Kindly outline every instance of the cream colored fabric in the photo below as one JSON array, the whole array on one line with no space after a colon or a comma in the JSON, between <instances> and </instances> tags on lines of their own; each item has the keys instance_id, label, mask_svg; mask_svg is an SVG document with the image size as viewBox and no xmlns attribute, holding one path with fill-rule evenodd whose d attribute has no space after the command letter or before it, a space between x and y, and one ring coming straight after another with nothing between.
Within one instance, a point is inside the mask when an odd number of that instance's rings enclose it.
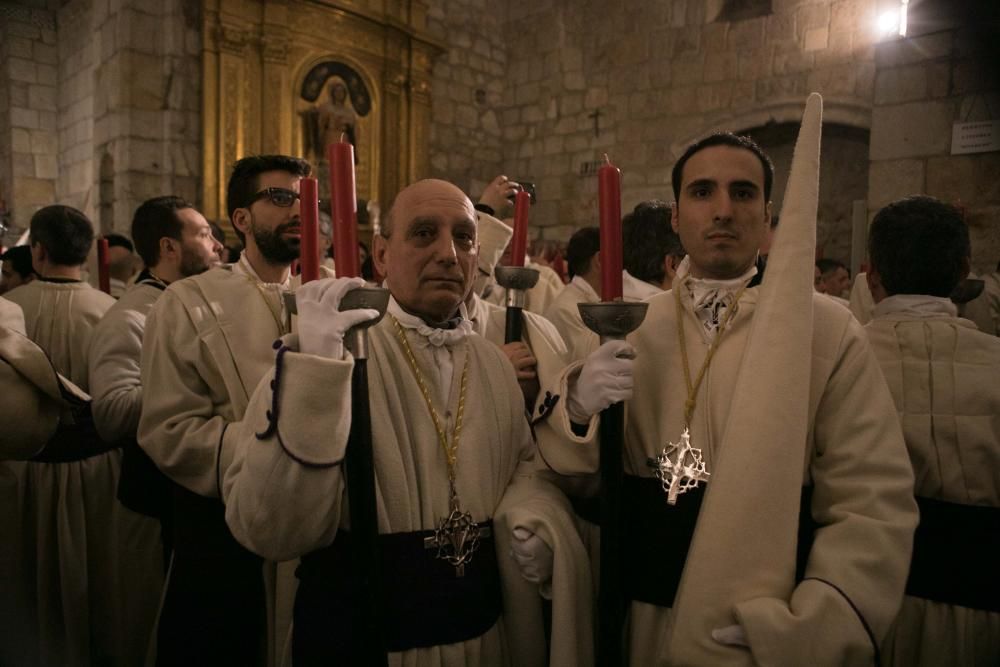
<instances>
[{"instance_id":1,"label":"cream colored fabric","mask_svg":"<svg viewBox=\"0 0 1000 667\"><path fill-rule=\"evenodd\" d=\"M985 283L984 287L984 291L989 308L993 324L993 330L987 332L1000 337L1000 270L991 274L982 276Z\"/></svg>"},{"instance_id":2,"label":"cream colored fabric","mask_svg":"<svg viewBox=\"0 0 1000 667\"><path fill-rule=\"evenodd\" d=\"M42 449L55 432L60 420L61 412L72 405L80 405L90 400L88 395L56 372L44 351L23 335L23 322L19 331L0 324L0 385L3 389L3 399L0 404L0 460L22 460L32 457ZM16 312L19 317L21 309L0 298L0 306L6 315ZM3 321L16 325L15 318L5 316Z\"/></svg>"},{"instance_id":3,"label":"cream colored fabric","mask_svg":"<svg viewBox=\"0 0 1000 667\"><path fill-rule=\"evenodd\" d=\"M642 301L661 293L663 290L651 284L636 278L627 271L623 271L623 298L627 301Z\"/></svg>"},{"instance_id":4,"label":"cream colored fabric","mask_svg":"<svg viewBox=\"0 0 1000 667\"><path fill-rule=\"evenodd\" d=\"M140 283L131 287L108 311L97 325L89 351L89 379L92 398L92 413L98 431L107 442L114 442L135 437L138 427L142 401L142 392L140 376L140 360L143 334L148 313L162 293L157 287Z\"/></svg>"},{"instance_id":5,"label":"cream colored fabric","mask_svg":"<svg viewBox=\"0 0 1000 667\"><path fill-rule=\"evenodd\" d=\"M711 474L673 608L632 603L627 633L631 664L794 665L867 665L899 607L916 517L910 469L890 397L860 327L847 311L812 291L820 127L820 99L814 95L809 100L795 152L782 217L762 287L747 289L706 373L690 426L692 445L701 450ZM685 395L680 355L689 355L692 370L701 368L708 348L687 289L680 286L683 310L678 322L673 292L651 298L645 323L629 339L636 349L634 397L626 407L625 472L650 477L647 459L658 454L668 442L677 442L684 426ZM597 452L584 446L595 436L595 416L585 437L573 436L565 410L558 407L548 426L561 430L562 443L542 429L537 433L543 458L572 472L594 469ZM818 526L802 583L794 582L800 488L807 483L813 487L811 513ZM711 631L736 624L745 632L750 649L722 645L713 639ZM579 366L570 366L560 381L562 388ZM686 347L681 351L677 329L684 326ZM684 285L683 273L674 285Z\"/></svg>"},{"instance_id":6,"label":"cream colored fabric","mask_svg":"<svg viewBox=\"0 0 1000 667\"><path fill-rule=\"evenodd\" d=\"M539 279L535 286L527 291L526 296L525 309L539 315L543 315L556 298L563 290L565 286L555 271L548 267L529 260L524 266L539 271Z\"/></svg>"},{"instance_id":7,"label":"cream colored fabric","mask_svg":"<svg viewBox=\"0 0 1000 667\"><path fill-rule=\"evenodd\" d=\"M24 315L27 336L45 350L58 370L85 392L88 388L88 351L92 332L103 315L116 302L113 298L81 282L60 283L36 280L5 293L4 297L20 306Z\"/></svg>"},{"instance_id":8,"label":"cream colored fabric","mask_svg":"<svg viewBox=\"0 0 1000 667\"><path fill-rule=\"evenodd\" d=\"M155 612L156 580L162 570L160 551L148 549L148 541L141 537L150 529L146 519L126 509L115 499L122 452L116 450L68 463L10 462L0 464L1 543L17 546L8 550L0 580L18 582L12 594L5 599L20 611L5 630L10 630L15 641L5 644L17 652L14 665L136 665L142 660L148 638L136 628L148 627ZM115 300L83 283L56 283L35 281L8 294L24 308L28 334L47 353L54 367L82 388L87 385L87 351L96 323Z\"/></svg>"},{"instance_id":9,"label":"cream colored fabric","mask_svg":"<svg viewBox=\"0 0 1000 667\"><path fill-rule=\"evenodd\" d=\"M171 284L154 306L147 319L140 366L142 387L157 387L156 391L144 391L138 436L140 445L167 476L195 493L208 497L220 497L220 484L236 449L235 425L242 420L251 394L273 363L273 344L282 333L273 314L285 306L279 300L281 287L269 284L262 293L255 285L252 271L228 265ZM290 611L276 606L294 596L295 583L291 568L266 562L263 573L268 584L269 618L276 618L268 639L268 664L280 663L290 620ZM299 283L297 276L287 284L292 289ZM321 268L324 278L331 275L327 269Z\"/></svg>"},{"instance_id":10,"label":"cream colored fabric","mask_svg":"<svg viewBox=\"0 0 1000 667\"><path fill-rule=\"evenodd\" d=\"M25 334L25 325L23 313L20 306L0 296L0 326L7 328L23 335Z\"/></svg>"},{"instance_id":11,"label":"cream colored fabric","mask_svg":"<svg viewBox=\"0 0 1000 667\"><path fill-rule=\"evenodd\" d=\"M983 291L980 295L964 304L959 305L958 309L960 316L975 323L976 327L981 331L992 335L996 335L996 330L994 314L991 310L990 293L987 288L989 285L985 278L977 278L984 281L984 287ZM969 278L976 279L976 276L970 273Z\"/></svg>"},{"instance_id":12,"label":"cream colored fabric","mask_svg":"<svg viewBox=\"0 0 1000 667\"><path fill-rule=\"evenodd\" d=\"M523 522L556 549L554 614L560 623L553 631L552 665L590 665L589 597L578 598L578 589L590 580L576 534L567 533L568 509L564 496L533 474L533 449L520 391L508 362L494 345L475 335L446 345L453 369L444 403L437 398L440 387L428 386L449 434L455 418L462 370L469 360L468 387L458 459L457 487L462 506L478 522L494 517L505 593L505 612L498 624L482 636L465 642L391 654L390 665L545 665L538 592L521 579L509 558L507 533ZM235 536L247 547L270 558L292 558L331 544L340 528L349 528L342 466L319 468L302 466L295 460L332 464L342 461L349 428L351 359L334 360L299 354L293 335L279 382L278 424L276 435L262 441L254 434L266 431L272 402L271 375L264 377L254 394L245 421L232 429L242 443L227 473L224 488L228 521ZM432 529L448 509L449 495L445 461L427 408L388 317L370 330L369 390L371 401L379 532L390 533ZM435 375L431 368L439 365L427 339L411 328L405 333L428 384Z\"/></svg>"},{"instance_id":13,"label":"cream colored fabric","mask_svg":"<svg viewBox=\"0 0 1000 667\"><path fill-rule=\"evenodd\" d=\"M849 308L859 322L863 325L872 320L872 313L875 304L868 285L866 272L859 272L856 276L850 293L849 304Z\"/></svg>"},{"instance_id":14,"label":"cream colored fabric","mask_svg":"<svg viewBox=\"0 0 1000 667\"><path fill-rule=\"evenodd\" d=\"M497 264L513 235L513 229L502 221L481 211L476 211L477 223L477 235L479 243L478 266L481 271L491 277Z\"/></svg>"},{"instance_id":15,"label":"cream colored fabric","mask_svg":"<svg viewBox=\"0 0 1000 667\"><path fill-rule=\"evenodd\" d=\"M596 303L600 301L600 297L589 284L580 276L575 276L544 313L545 318L553 324L562 337L567 347L570 361L583 359L597 344L597 336L584 325L577 307L578 303Z\"/></svg>"},{"instance_id":16,"label":"cream colored fabric","mask_svg":"<svg viewBox=\"0 0 1000 667\"><path fill-rule=\"evenodd\" d=\"M941 314L920 314L911 309L877 315L865 328L897 406L916 479L915 492L918 496L969 505L1000 507L1000 372L1000 339L978 331L970 321ZM906 596L899 618L884 646L884 664L912 667L944 665L1000 665L1000 613L972 609ZM880 308L895 296L880 302Z\"/></svg>"},{"instance_id":17,"label":"cream colored fabric","mask_svg":"<svg viewBox=\"0 0 1000 667\"><path fill-rule=\"evenodd\" d=\"M551 322L539 315L526 311L522 311L524 318L524 332L525 342L537 360L536 370L540 386L549 386L569 361L568 351L562 338ZM476 333L498 346L504 345L506 326L506 309L495 305L475 297L474 305L470 310L469 315ZM545 393L540 390L532 414L533 418L538 416L546 398Z\"/></svg>"}]
</instances>

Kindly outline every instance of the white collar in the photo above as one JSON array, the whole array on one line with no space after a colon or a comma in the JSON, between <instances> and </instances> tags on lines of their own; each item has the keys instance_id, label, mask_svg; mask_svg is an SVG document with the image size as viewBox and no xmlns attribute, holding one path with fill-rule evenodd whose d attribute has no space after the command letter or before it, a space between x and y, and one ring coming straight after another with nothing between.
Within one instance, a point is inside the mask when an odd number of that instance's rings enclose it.
<instances>
[{"instance_id":1,"label":"white collar","mask_svg":"<svg viewBox=\"0 0 1000 667\"><path fill-rule=\"evenodd\" d=\"M264 286L274 286L284 290L290 289L291 283L291 271L289 270L286 278L282 283L267 282L261 279L259 275L254 269L247 259L244 252L236 263L232 265L233 272L251 278L256 282Z\"/></svg>"},{"instance_id":2,"label":"white collar","mask_svg":"<svg viewBox=\"0 0 1000 667\"><path fill-rule=\"evenodd\" d=\"M626 301L642 301L657 295L663 291L663 290L645 281L636 278L630 274L627 270L623 270L623 296Z\"/></svg>"},{"instance_id":3,"label":"white collar","mask_svg":"<svg viewBox=\"0 0 1000 667\"><path fill-rule=\"evenodd\" d=\"M874 306L873 318L896 316L920 318L930 318L957 317L957 306L948 298L927 295L905 294L898 294L886 298Z\"/></svg>"},{"instance_id":4,"label":"white collar","mask_svg":"<svg viewBox=\"0 0 1000 667\"><path fill-rule=\"evenodd\" d=\"M697 278L689 275L690 269L690 257L686 255L678 267L675 282L679 280L689 286L693 290L696 286L701 289L710 290L735 291L751 280L758 272L756 265L752 264L747 271L738 278L724 280L704 278Z\"/></svg>"},{"instance_id":5,"label":"white collar","mask_svg":"<svg viewBox=\"0 0 1000 667\"><path fill-rule=\"evenodd\" d=\"M575 286L594 302L598 302L602 299L600 297L589 283L580 275L576 275L571 280L570 284Z\"/></svg>"},{"instance_id":6,"label":"white collar","mask_svg":"<svg viewBox=\"0 0 1000 667\"><path fill-rule=\"evenodd\" d=\"M464 302L459 305L458 312L460 320L454 329L443 329L430 326L420 318L405 311L394 298L390 297L388 308L388 313L394 316L403 328L414 330L427 340L429 344L436 347L453 345L461 341L467 336L474 333L472 322L469 319L468 311Z\"/></svg>"}]
</instances>

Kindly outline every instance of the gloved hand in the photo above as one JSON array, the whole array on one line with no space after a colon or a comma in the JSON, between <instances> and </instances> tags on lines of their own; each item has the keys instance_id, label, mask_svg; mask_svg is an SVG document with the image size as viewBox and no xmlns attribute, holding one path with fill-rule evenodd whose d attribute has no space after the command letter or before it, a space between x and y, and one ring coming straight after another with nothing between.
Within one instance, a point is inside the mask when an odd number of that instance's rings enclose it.
<instances>
[{"instance_id":1,"label":"gloved hand","mask_svg":"<svg viewBox=\"0 0 1000 667\"><path fill-rule=\"evenodd\" d=\"M296 301L298 313L298 331L300 352L339 360L344 356L343 339L346 332L353 326L377 318L379 314L375 309L359 309L342 312L338 310L341 299L351 289L364 286L364 281L360 278L329 278L309 282L296 290Z\"/></svg>"},{"instance_id":2,"label":"gloved hand","mask_svg":"<svg viewBox=\"0 0 1000 667\"><path fill-rule=\"evenodd\" d=\"M567 411L572 422L579 424L587 424L591 417L611 405L631 398L633 387L633 367L635 355L634 347L625 341L612 340L602 345L588 356L575 382L571 380L567 400Z\"/></svg>"},{"instance_id":3,"label":"gloved hand","mask_svg":"<svg viewBox=\"0 0 1000 667\"><path fill-rule=\"evenodd\" d=\"M712 638L718 643L723 645L744 647L749 648L749 644L743 626L736 624L712 630Z\"/></svg>"},{"instance_id":4,"label":"gloved hand","mask_svg":"<svg viewBox=\"0 0 1000 667\"><path fill-rule=\"evenodd\" d=\"M513 529L512 534L511 555L519 567L523 578L529 582L541 585L545 585L551 580L553 572L553 551L542 539L525 527L518 527Z\"/></svg>"}]
</instances>

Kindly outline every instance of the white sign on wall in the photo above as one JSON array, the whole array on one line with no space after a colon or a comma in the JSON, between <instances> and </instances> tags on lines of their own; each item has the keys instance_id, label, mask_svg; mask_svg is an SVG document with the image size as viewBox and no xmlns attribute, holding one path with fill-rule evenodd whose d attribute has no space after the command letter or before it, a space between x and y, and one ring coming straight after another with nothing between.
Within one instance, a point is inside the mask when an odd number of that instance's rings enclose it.
<instances>
[{"instance_id":1,"label":"white sign on wall","mask_svg":"<svg viewBox=\"0 0 1000 667\"><path fill-rule=\"evenodd\" d=\"M1000 151L1000 120L954 123L951 150L952 155Z\"/></svg>"}]
</instances>

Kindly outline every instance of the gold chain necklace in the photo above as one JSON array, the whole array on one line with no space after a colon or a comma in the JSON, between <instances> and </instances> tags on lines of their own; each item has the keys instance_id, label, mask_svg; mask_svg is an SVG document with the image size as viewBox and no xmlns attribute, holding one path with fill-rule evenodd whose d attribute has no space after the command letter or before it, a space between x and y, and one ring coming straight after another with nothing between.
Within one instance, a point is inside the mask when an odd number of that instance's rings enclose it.
<instances>
[{"instance_id":1,"label":"gold chain necklace","mask_svg":"<svg viewBox=\"0 0 1000 667\"><path fill-rule=\"evenodd\" d=\"M289 333L290 327L286 327L280 305L277 310L273 306L265 290L262 286L260 281L252 275L248 274L243 274L246 279L254 286L264 302L279 332L279 336ZM282 297L279 293L279 302Z\"/></svg>"},{"instance_id":2,"label":"gold chain necklace","mask_svg":"<svg viewBox=\"0 0 1000 667\"><path fill-rule=\"evenodd\" d=\"M674 506L679 495L696 488L710 477L700 449L692 447L690 441L690 424L696 405L698 391L729 323L737 310L737 306L749 283L740 288L722 320L710 345L696 379L692 382L684 331L683 310L679 286L673 289L674 295L679 345L687 392L684 410L684 428L678 443L669 442L659 455L647 460L667 496L668 503Z\"/></svg>"},{"instance_id":3,"label":"gold chain necklace","mask_svg":"<svg viewBox=\"0 0 1000 667\"><path fill-rule=\"evenodd\" d=\"M477 525L469 512L462 511L457 490L457 453L462 429L467 388L470 352L467 351L461 378L458 405L450 443L440 417L433 405L430 392L399 319L390 314L396 335L428 409L442 450L445 456L450 494L449 515L439 520L434 536L425 539L425 548L437 549L436 557L446 561L455 567L457 577L463 577L465 567L478 547L480 538L489 536L489 529Z\"/></svg>"}]
</instances>

